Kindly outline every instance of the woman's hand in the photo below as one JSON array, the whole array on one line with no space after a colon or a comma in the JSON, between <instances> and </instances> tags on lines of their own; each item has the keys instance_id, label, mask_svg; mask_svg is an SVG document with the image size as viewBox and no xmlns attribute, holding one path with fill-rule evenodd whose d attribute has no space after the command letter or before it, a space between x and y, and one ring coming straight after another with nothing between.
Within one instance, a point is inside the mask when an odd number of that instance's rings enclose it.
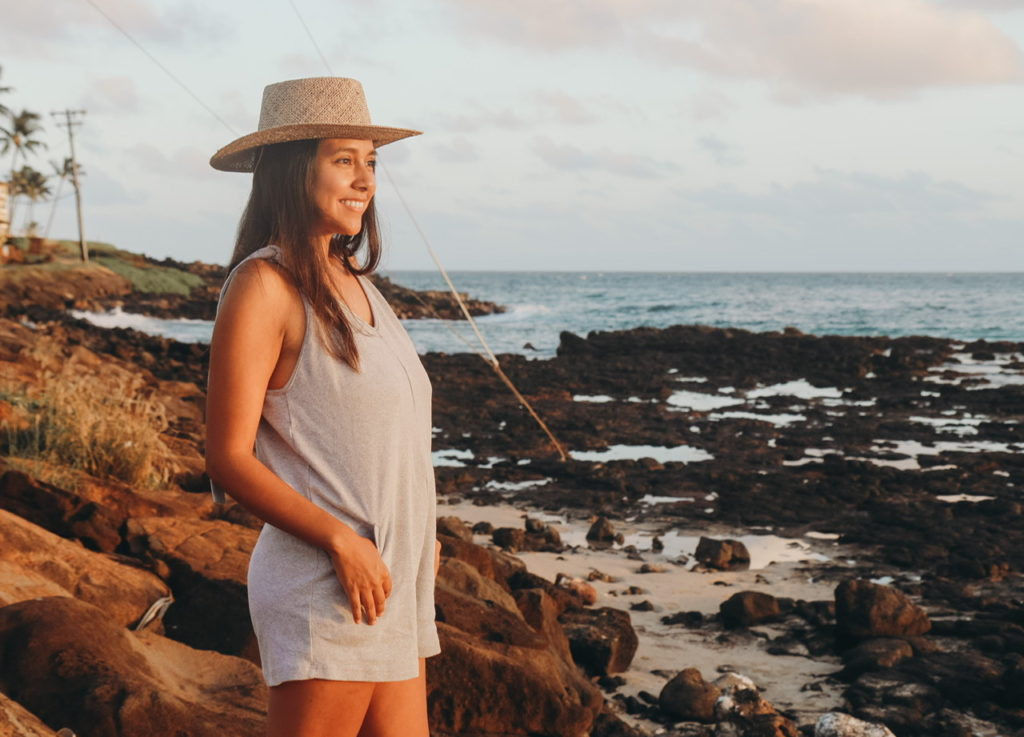
<instances>
[{"instance_id":1,"label":"woman's hand","mask_svg":"<svg viewBox=\"0 0 1024 737\"><path fill-rule=\"evenodd\" d=\"M440 555L442 546L439 540L435 540L435 549L434 572L436 578L439 570L440 564Z\"/></svg>"},{"instance_id":2,"label":"woman's hand","mask_svg":"<svg viewBox=\"0 0 1024 737\"><path fill-rule=\"evenodd\" d=\"M351 604L354 621L358 624L362 621L362 612L365 608L369 625L375 624L377 618L384 613L385 601L392 591L392 580L389 572L381 557L377 548L371 540L353 533L345 537L342 542L328 547L327 551L338 579L345 591Z\"/></svg>"}]
</instances>

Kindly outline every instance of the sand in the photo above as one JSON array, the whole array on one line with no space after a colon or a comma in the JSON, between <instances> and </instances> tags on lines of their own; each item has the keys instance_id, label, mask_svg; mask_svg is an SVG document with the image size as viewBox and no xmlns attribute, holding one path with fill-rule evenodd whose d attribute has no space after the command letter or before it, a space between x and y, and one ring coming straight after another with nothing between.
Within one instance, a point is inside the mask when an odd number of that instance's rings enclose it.
<instances>
[{"instance_id":1,"label":"sand","mask_svg":"<svg viewBox=\"0 0 1024 737\"><path fill-rule=\"evenodd\" d=\"M838 657L808 657L768 654L764 643L784 632L780 627L756 626L744 631L728 632L716 626L690 630L682 625L662 625L660 617L680 611L699 611L706 615L717 614L720 603L738 591L751 590L808 601L833 599L838 569L856 573L856 551L838 545L826 535L813 535L797 540L722 527L696 531L678 530L660 536L666 547L660 554L650 551L655 525L619 523L615 526L640 553L644 561L631 559L619 546L606 550L589 548L584 541L589 522L511 504L479 506L464 501L440 505L437 514L457 516L470 525L484 520L496 527L522 527L526 515L555 524L567 545L578 546L563 553L517 552L530 571L553 581L559 573L585 579L594 569L615 578L615 582L591 581L598 593L597 605L629 610L639 641L637 653L618 693L635 696L642 690L656 696L670 677L686 667L696 667L710 681L726 670L736 670L756 682L767 700L802 723L814 723L820 715L841 705L842 684L827 677L842 667ZM693 552L700 535L743 540L752 554L751 570L732 572L691 570ZM650 733L661 726L623 713L621 717ZM638 573L643 561L665 566L664 573ZM655 611L630 611L630 605L648 599L655 607ZM624 592L631 586L643 587L645 593L631 596ZM476 535L473 542L488 545L490 536ZM683 565L678 563L681 554L691 559Z\"/></svg>"}]
</instances>

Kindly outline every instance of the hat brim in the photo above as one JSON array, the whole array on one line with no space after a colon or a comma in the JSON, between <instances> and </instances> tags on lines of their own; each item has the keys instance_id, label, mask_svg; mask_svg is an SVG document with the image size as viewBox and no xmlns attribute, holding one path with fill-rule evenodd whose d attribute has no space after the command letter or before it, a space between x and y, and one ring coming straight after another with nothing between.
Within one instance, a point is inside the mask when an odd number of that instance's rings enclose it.
<instances>
[{"instance_id":1,"label":"hat brim","mask_svg":"<svg viewBox=\"0 0 1024 737\"><path fill-rule=\"evenodd\" d=\"M253 172L257 150L260 146L298 140L337 138L348 138L370 140L378 147L405 138L422 134L417 130L372 125L368 126L327 124L298 124L277 127L243 136L228 144L216 152L210 159L210 166L221 171Z\"/></svg>"}]
</instances>

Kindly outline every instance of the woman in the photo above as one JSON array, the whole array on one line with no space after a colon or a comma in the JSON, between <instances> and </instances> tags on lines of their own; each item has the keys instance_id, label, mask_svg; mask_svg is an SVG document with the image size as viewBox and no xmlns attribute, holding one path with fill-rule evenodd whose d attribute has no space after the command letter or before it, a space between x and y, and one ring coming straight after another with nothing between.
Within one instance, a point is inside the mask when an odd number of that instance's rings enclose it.
<instances>
[{"instance_id":1,"label":"woman","mask_svg":"<svg viewBox=\"0 0 1024 737\"><path fill-rule=\"evenodd\" d=\"M424 659L441 651L434 622L433 591L440 551L435 536L436 504L431 460L430 383L410 339L380 294L366 277L379 262L380 246L374 210L376 148L419 132L371 125L360 83L351 79L319 78L278 83L265 88L258 131L233 142L213 155L210 165L226 171L253 171L252 191L241 220L230 273L223 287L211 345L207 409L207 470L219 501L225 491L265 522L251 557L248 576L249 607L269 691L268 732L269 737L427 735Z\"/></svg>"}]
</instances>

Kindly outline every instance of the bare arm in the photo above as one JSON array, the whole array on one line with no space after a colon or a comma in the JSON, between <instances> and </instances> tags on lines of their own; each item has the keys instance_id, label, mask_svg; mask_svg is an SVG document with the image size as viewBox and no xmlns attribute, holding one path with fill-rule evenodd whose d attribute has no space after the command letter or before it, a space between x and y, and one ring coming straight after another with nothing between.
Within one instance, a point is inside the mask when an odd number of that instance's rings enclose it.
<instances>
[{"instance_id":1,"label":"bare arm","mask_svg":"<svg viewBox=\"0 0 1024 737\"><path fill-rule=\"evenodd\" d=\"M371 625L383 610L385 598L391 593L391 579L374 545L343 522L293 489L252 454L266 391L286 341L289 321L304 310L299 295L280 272L260 259L241 266L222 301L212 337L207 405L206 463L208 475L249 511L272 525L328 552L341 582L349 596L355 621L361 621L361 609L365 606Z\"/></svg>"}]
</instances>

